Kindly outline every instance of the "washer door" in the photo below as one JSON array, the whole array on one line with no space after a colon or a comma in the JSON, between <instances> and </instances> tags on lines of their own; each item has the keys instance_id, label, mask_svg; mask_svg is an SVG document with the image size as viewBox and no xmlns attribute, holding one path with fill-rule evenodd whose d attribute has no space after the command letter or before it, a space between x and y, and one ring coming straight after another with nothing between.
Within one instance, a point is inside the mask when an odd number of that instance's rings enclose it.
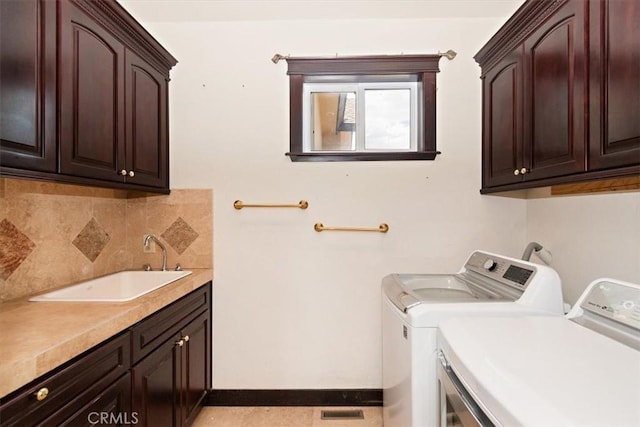
<instances>
[{"instance_id":1,"label":"washer door","mask_svg":"<svg viewBox=\"0 0 640 427\"><path fill-rule=\"evenodd\" d=\"M483 300L492 299L489 295L484 294L457 275L442 275L410 274L398 274L397 279L403 289L417 300L427 302L472 302Z\"/></svg>"},{"instance_id":2,"label":"washer door","mask_svg":"<svg viewBox=\"0 0 640 427\"><path fill-rule=\"evenodd\" d=\"M442 289L420 288L413 290L413 293L419 297L421 301L444 302L451 301L460 302L468 300L477 300L478 298L470 290L458 289L452 289L444 288Z\"/></svg>"},{"instance_id":3,"label":"washer door","mask_svg":"<svg viewBox=\"0 0 640 427\"><path fill-rule=\"evenodd\" d=\"M485 301L496 300L496 296L487 294L480 291L477 286L473 286L458 275L416 274L391 274L383 278L382 287L385 295L399 310L405 313L411 308L425 302L448 303Z\"/></svg>"}]
</instances>

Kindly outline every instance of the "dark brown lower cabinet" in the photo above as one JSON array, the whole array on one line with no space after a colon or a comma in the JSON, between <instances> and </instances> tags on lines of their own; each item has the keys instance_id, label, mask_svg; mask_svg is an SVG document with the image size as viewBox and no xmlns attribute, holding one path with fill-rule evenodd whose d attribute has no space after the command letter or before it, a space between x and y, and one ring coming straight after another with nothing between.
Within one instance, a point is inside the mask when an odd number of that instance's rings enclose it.
<instances>
[{"instance_id":1,"label":"dark brown lower cabinet","mask_svg":"<svg viewBox=\"0 0 640 427\"><path fill-rule=\"evenodd\" d=\"M81 425L91 425L90 416L91 412L99 412L96 416L115 419L120 414L131 414L130 347L130 335L126 332L95 347L62 367L24 387L19 391L0 400L0 422L3 427L15 426L56 425L72 426Z\"/></svg>"},{"instance_id":2,"label":"dark brown lower cabinet","mask_svg":"<svg viewBox=\"0 0 640 427\"><path fill-rule=\"evenodd\" d=\"M140 424L148 426L189 426L197 415L206 393L210 369L208 361L210 333L210 324L209 313L205 312L185 325L173 336L133 368L133 386L134 390L133 409L138 415Z\"/></svg>"},{"instance_id":3,"label":"dark brown lower cabinet","mask_svg":"<svg viewBox=\"0 0 640 427\"><path fill-rule=\"evenodd\" d=\"M0 426L5 427L17 427L41 425L72 426L108 425L123 426L131 425L155 427L167 426L186 427L194 421L211 386L211 282L201 287L122 332L0 400Z\"/></svg>"}]
</instances>

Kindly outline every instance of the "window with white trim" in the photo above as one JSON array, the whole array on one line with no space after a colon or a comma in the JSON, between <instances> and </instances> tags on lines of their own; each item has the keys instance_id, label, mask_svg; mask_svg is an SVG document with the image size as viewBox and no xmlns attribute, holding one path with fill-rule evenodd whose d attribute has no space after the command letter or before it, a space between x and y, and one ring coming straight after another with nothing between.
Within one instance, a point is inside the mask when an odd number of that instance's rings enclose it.
<instances>
[{"instance_id":1,"label":"window with white trim","mask_svg":"<svg viewBox=\"0 0 640 427\"><path fill-rule=\"evenodd\" d=\"M303 151L311 153L370 152L416 152L419 123L418 82L381 82L331 83L304 83L303 88Z\"/></svg>"},{"instance_id":2,"label":"window with white trim","mask_svg":"<svg viewBox=\"0 0 640 427\"><path fill-rule=\"evenodd\" d=\"M402 160L433 160L439 152L435 148L435 76L438 71L438 62L441 55L402 55L396 56L324 58L287 58L290 81L290 152L286 154L294 161Z\"/></svg>"}]
</instances>

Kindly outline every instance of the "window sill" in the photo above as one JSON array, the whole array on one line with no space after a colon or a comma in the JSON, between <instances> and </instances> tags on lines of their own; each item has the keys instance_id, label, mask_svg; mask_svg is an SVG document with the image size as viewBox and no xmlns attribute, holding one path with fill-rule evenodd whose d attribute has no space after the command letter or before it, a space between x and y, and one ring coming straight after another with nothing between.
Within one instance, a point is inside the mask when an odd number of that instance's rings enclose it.
<instances>
[{"instance_id":1,"label":"window sill","mask_svg":"<svg viewBox=\"0 0 640 427\"><path fill-rule=\"evenodd\" d=\"M320 161L324 162L331 161L393 161L397 160L401 161L414 160L434 160L437 155L442 154L438 151L426 151L424 152L373 152L369 153L359 152L337 153L285 153L294 162L309 162Z\"/></svg>"}]
</instances>

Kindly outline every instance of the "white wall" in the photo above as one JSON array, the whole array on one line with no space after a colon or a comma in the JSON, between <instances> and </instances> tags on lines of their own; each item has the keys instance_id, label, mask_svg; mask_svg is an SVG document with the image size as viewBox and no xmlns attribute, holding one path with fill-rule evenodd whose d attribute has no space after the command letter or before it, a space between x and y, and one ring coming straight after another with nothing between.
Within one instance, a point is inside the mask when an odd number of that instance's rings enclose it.
<instances>
[{"instance_id":1,"label":"white wall","mask_svg":"<svg viewBox=\"0 0 640 427\"><path fill-rule=\"evenodd\" d=\"M121 0L136 15L136 8L148 6L156 19L176 22L142 22L180 61L173 71L170 90L171 134L171 183L174 188L214 188L214 388L381 388L380 279L390 272L450 272L458 269L472 249L481 248L518 257L529 240L536 240L552 250L555 264L567 285L566 298L573 301L590 280L604 274L640 282L639 266L629 267L638 257L638 195L589 196L548 200L526 200L480 195L481 94L478 67L472 57L506 18L445 18L444 2L413 2L442 9L435 19L399 19L208 21L205 14L191 21L183 21L185 9L175 2L138 2ZM293 163L283 154L288 151L288 83L285 60L275 65L269 59L276 53L306 56L431 53L449 49L459 52L454 61L442 60L438 83L437 144L443 154L431 162ZM231 205L236 198L249 202L286 202L309 201L309 210L235 210ZM391 226L388 234L315 233L314 222L340 226L375 226L384 221ZM462 17L475 2L446 2L446 8L459 7ZM368 2L370 9L383 2Z\"/></svg>"},{"instance_id":2,"label":"white wall","mask_svg":"<svg viewBox=\"0 0 640 427\"><path fill-rule=\"evenodd\" d=\"M563 291L566 301L573 304L589 283L597 278L610 277L635 283L640 283L640 192L630 193L560 197L529 200L527 204L527 238L538 242L551 251L553 256L553 267L557 270L563 281Z\"/></svg>"},{"instance_id":3,"label":"white wall","mask_svg":"<svg viewBox=\"0 0 640 427\"><path fill-rule=\"evenodd\" d=\"M492 199L480 197L480 94L479 69L471 57L500 25L496 19L444 19L435 20L337 20L153 23L152 31L180 61L171 74L171 178L173 188L213 187L214 191L214 388L376 388L381 386L380 279L390 272L450 272L458 269L470 251L479 247L518 256L525 242L525 201L512 199ZM438 149L444 153L434 162L293 163L283 154L288 151L288 80L285 60L275 65L269 60L276 52L295 56L434 53L452 48L459 54L453 62L443 59L438 77ZM250 203L309 201L309 210L234 210L231 203L238 198ZM314 232L314 222L338 226L375 226L384 221L391 226L388 234Z\"/></svg>"}]
</instances>

